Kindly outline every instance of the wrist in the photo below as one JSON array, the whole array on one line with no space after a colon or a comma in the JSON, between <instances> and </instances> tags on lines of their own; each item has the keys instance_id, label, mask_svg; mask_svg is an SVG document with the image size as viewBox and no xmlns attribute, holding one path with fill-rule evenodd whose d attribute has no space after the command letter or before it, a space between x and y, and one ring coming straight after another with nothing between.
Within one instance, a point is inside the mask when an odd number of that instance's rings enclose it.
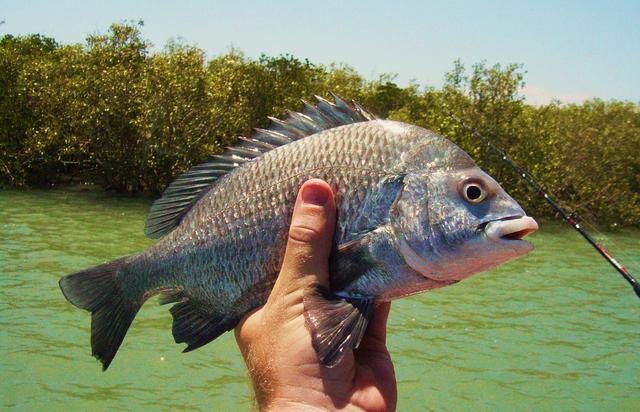
<instances>
[{"instance_id":1,"label":"wrist","mask_svg":"<svg viewBox=\"0 0 640 412\"><path fill-rule=\"evenodd\" d=\"M273 388L271 393L267 396L257 397L259 411L331 411L336 409L332 399L322 390L318 390L310 380L306 379L308 385L300 386L283 386L279 385Z\"/></svg>"},{"instance_id":2,"label":"wrist","mask_svg":"<svg viewBox=\"0 0 640 412\"><path fill-rule=\"evenodd\" d=\"M332 409L306 402L282 399L275 399L270 401L265 405L258 405L259 412L290 412L299 411L320 412L324 412L332 410Z\"/></svg>"}]
</instances>

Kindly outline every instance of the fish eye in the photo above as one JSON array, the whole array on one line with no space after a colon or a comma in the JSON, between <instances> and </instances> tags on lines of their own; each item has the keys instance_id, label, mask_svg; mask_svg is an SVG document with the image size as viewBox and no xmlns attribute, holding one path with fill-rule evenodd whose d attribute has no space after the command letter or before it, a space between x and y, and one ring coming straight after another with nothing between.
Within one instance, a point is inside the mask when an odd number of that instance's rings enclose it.
<instances>
[{"instance_id":1,"label":"fish eye","mask_svg":"<svg viewBox=\"0 0 640 412\"><path fill-rule=\"evenodd\" d=\"M462 194L465 200L473 204L477 204L484 200L487 196L487 192L479 183L475 182L471 182L464 185L462 190Z\"/></svg>"}]
</instances>

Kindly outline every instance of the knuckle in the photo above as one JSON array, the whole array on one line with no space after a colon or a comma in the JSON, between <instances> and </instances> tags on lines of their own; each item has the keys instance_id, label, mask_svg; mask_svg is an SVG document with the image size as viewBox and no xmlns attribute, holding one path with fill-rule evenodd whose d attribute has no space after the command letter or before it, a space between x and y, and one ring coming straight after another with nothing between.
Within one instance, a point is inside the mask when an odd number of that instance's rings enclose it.
<instances>
[{"instance_id":1,"label":"knuckle","mask_svg":"<svg viewBox=\"0 0 640 412\"><path fill-rule=\"evenodd\" d=\"M327 231L327 218L325 214L325 210L321 207L305 205L293 216L289 232L289 238L297 242L307 244L314 243L319 239L323 239Z\"/></svg>"},{"instance_id":2,"label":"knuckle","mask_svg":"<svg viewBox=\"0 0 640 412\"><path fill-rule=\"evenodd\" d=\"M311 226L297 224L299 225L291 225L289 232L289 237L293 242L301 244L306 244L315 243L322 235L319 229Z\"/></svg>"}]
</instances>

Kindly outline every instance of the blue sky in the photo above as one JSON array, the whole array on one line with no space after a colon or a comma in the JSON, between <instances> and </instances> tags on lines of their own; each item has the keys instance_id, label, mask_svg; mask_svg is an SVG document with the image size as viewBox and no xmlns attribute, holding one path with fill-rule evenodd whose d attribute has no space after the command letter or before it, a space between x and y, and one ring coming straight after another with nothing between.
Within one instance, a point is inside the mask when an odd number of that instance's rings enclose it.
<instances>
[{"instance_id":1,"label":"blue sky","mask_svg":"<svg viewBox=\"0 0 640 412\"><path fill-rule=\"evenodd\" d=\"M554 97L567 102L579 101L592 96L640 102L640 1L465 1L313 1L209 1L195 0L171 1L16 1L0 0L0 34L41 33L64 43L83 42L87 34L106 31L111 23L131 19L144 21L143 35L160 49L171 37L178 37L205 50L209 58L223 53L233 46L254 57L264 53L271 55L286 53L318 63L342 62L351 65L367 78L375 78L383 73L398 73L397 82L405 86L412 78L422 85L440 86L444 75L458 58L468 65L485 59L488 63L523 63L526 71L524 95L533 103L543 103Z\"/></svg>"}]
</instances>

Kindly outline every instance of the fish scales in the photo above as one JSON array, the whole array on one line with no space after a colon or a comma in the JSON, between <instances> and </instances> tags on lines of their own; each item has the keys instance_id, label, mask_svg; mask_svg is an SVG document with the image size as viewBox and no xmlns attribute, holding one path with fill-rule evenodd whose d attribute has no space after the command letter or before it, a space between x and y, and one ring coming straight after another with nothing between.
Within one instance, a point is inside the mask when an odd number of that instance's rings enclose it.
<instances>
[{"instance_id":1,"label":"fish scales","mask_svg":"<svg viewBox=\"0 0 640 412\"><path fill-rule=\"evenodd\" d=\"M282 264L292 212L298 189L310 178L324 179L335 192L337 219L330 269L331 290L306 291L304 299L305 317L319 359L329 368L338 363L346 351L357 347L371 316L374 302L389 300L452 284L529 251L531 246L520 238L538 227L490 176L478 169L472 159L454 144L431 131L404 123L378 119L356 104L351 105L336 97L336 104L320 99L317 107L305 103L305 113L290 113L288 121L274 121L272 130L259 129L235 147L180 176L151 208L145 231L152 237L164 236L147 251L70 275L59 282L66 298L75 305L92 312L92 351L107 369L139 308L152 295L162 293L161 303L172 303L173 331L176 342L188 343L186 351L197 349L233 327L251 310L265 303Z\"/></svg>"},{"instance_id":2,"label":"fish scales","mask_svg":"<svg viewBox=\"0 0 640 412\"><path fill-rule=\"evenodd\" d=\"M243 293L254 288L257 283L267 282L273 284L282 260L289 222L298 188L307 180L314 177L326 180L335 190L339 220L336 236L340 243L347 242L367 228L371 220L371 212L380 212L366 200L377 192L378 186L386 178L403 172L399 167L401 154L410 150L418 140L428 138L423 134L409 133L400 140L396 134L397 130L387 120L347 125L326 131L292 143L267 153L257 162L252 163L229 175L201 200L180 227L163 239L149 251L149 260L144 253L140 264L145 267L153 267L157 250L171 257L162 261L166 276L158 276L156 271L144 272L136 266L132 272L122 276L147 276L149 281L138 283L146 289L179 287L189 291L189 295L214 311L220 311L242 300ZM260 306L266 300L267 290L260 300L253 302L252 306ZM132 297L140 295L140 291L132 290ZM368 206L368 213L361 213L364 205Z\"/></svg>"}]
</instances>

